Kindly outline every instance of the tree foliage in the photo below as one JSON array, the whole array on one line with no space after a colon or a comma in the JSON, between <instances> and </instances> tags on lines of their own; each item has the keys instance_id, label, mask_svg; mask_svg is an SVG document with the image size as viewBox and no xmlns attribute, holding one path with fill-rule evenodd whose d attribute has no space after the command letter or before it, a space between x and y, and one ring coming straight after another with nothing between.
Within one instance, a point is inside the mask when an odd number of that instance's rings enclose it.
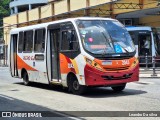
<instances>
[{"instance_id":1,"label":"tree foliage","mask_svg":"<svg viewBox=\"0 0 160 120\"><path fill-rule=\"evenodd\" d=\"M3 18L10 15L10 11L9 6L10 0L0 0L0 26L3 26ZM3 35L3 29L0 29L0 39Z\"/></svg>"}]
</instances>

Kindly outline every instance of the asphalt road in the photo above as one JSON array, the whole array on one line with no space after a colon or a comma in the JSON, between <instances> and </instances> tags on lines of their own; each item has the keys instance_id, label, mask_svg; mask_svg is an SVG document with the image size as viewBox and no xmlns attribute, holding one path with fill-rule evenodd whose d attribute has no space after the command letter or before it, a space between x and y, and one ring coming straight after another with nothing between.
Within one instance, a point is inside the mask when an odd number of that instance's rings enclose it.
<instances>
[{"instance_id":1,"label":"asphalt road","mask_svg":"<svg viewBox=\"0 0 160 120\"><path fill-rule=\"evenodd\" d=\"M89 89L87 93L83 96L79 96L71 94L64 90L60 87L56 87L50 88L48 85L36 83L32 83L31 86L24 86L21 79L12 78L9 73L8 68L0 67L0 111L29 111L33 112L40 111L43 113L43 111L47 111L50 116L52 117L38 118L37 119L43 119L47 120L52 119L80 119L82 118L78 118L71 116L75 113L71 114L67 113L67 111L156 111L160 111L160 79L156 78L153 79L141 78L139 82L129 83L124 91L120 93L113 92L111 88L102 87L100 88L93 88ZM141 117L123 118L121 117L122 120L127 120L125 119L132 120L157 120L160 118L152 117ZM99 117L83 116L82 119L111 119L116 120L120 119L116 117L108 118L104 117ZM27 118L0 118L0 120L2 119L10 120L25 119ZM36 118L28 118L31 120L35 120ZM93 116L97 116L92 112Z\"/></svg>"}]
</instances>

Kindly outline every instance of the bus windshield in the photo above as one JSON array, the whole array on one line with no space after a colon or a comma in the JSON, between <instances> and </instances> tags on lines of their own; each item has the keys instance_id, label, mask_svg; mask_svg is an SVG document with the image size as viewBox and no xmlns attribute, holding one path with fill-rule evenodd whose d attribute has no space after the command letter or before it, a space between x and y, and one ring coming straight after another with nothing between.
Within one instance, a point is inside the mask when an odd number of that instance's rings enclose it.
<instances>
[{"instance_id":1,"label":"bus windshield","mask_svg":"<svg viewBox=\"0 0 160 120\"><path fill-rule=\"evenodd\" d=\"M93 54L113 54L130 53L135 51L135 47L131 38L128 32L122 24L117 21L105 20L78 20L77 23L81 38L82 44L83 42L84 49L88 51Z\"/></svg>"}]
</instances>

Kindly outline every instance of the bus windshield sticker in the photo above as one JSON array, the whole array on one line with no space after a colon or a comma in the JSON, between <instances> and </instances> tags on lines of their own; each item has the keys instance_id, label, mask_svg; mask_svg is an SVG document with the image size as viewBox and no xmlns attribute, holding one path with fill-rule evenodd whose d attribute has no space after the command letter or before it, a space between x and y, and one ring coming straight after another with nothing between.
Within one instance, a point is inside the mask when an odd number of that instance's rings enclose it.
<instances>
[{"instance_id":1,"label":"bus windshield sticker","mask_svg":"<svg viewBox=\"0 0 160 120\"><path fill-rule=\"evenodd\" d=\"M116 44L117 45L114 45L116 53L123 53L122 50L121 46Z\"/></svg>"}]
</instances>

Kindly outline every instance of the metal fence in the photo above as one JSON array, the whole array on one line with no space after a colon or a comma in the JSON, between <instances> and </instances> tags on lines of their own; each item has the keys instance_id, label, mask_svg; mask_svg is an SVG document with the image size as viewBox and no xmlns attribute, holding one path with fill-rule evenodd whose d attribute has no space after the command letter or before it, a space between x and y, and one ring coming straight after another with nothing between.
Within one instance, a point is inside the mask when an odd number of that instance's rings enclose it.
<instances>
[{"instance_id":1,"label":"metal fence","mask_svg":"<svg viewBox=\"0 0 160 120\"><path fill-rule=\"evenodd\" d=\"M4 45L3 48L0 53L0 66L8 66L7 62L8 60L8 46L6 45Z\"/></svg>"},{"instance_id":2,"label":"metal fence","mask_svg":"<svg viewBox=\"0 0 160 120\"><path fill-rule=\"evenodd\" d=\"M160 71L160 57L152 56L148 56L146 53L146 56L139 56L139 60L140 68L143 68L144 71L148 71L152 72L152 75L150 76L154 76L152 77L157 76L157 71Z\"/></svg>"}]
</instances>

